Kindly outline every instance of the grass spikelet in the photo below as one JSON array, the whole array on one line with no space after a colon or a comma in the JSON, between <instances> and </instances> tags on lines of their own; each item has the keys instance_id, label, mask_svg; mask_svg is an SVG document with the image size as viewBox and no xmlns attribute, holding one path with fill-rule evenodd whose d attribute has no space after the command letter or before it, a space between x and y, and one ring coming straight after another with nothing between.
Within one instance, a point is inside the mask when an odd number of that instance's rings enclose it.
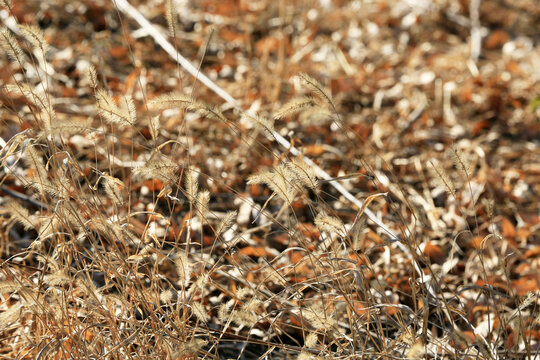
<instances>
[{"instance_id":1,"label":"grass spikelet","mask_svg":"<svg viewBox=\"0 0 540 360\"><path fill-rule=\"evenodd\" d=\"M25 230L34 229L36 228L36 224L37 220L34 216L30 215L29 211L17 202L13 201L8 201L4 206L14 220L18 222L23 226Z\"/></svg>"},{"instance_id":2,"label":"grass spikelet","mask_svg":"<svg viewBox=\"0 0 540 360\"><path fill-rule=\"evenodd\" d=\"M131 95L127 95L122 97L121 107L123 111L125 111L128 115L128 119L129 117L128 123L131 125L135 125L137 120L136 113L136 109L134 101Z\"/></svg>"},{"instance_id":3,"label":"grass spikelet","mask_svg":"<svg viewBox=\"0 0 540 360\"><path fill-rule=\"evenodd\" d=\"M25 55L14 36L11 33L6 27L1 27L0 32L0 46L5 52L12 61L19 62L21 65L25 60Z\"/></svg>"},{"instance_id":4,"label":"grass spikelet","mask_svg":"<svg viewBox=\"0 0 540 360\"><path fill-rule=\"evenodd\" d=\"M494 215L494 205L495 203L493 199L488 199L490 200L487 200L486 208L488 216L488 218L492 219Z\"/></svg>"},{"instance_id":5,"label":"grass spikelet","mask_svg":"<svg viewBox=\"0 0 540 360\"><path fill-rule=\"evenodd\" d=\"M33 172L28 178L28 182L24 185L37 190L43 198L47 194L53 197L57 197L64 194L65 187L64 184L53 184L49 179L48 172L44 164L43 155L40 150L39 151L35 145L30 145L25 148L26 162Z\"/></svg>"},{"instance_id":6,"label":"grass spikelet","mask_svg":"<svg viewBox=\"0 0 540 360\"><path fill-rule=\"evenodd\" d=\"M47 54L48 48L48 44L45 40L44 34L42 30L38 27L34 25L20 25L21 35L35 48L39 48L43 55Z\"/></svg>"},{"instance_id":7,"label":"grass spikelet","mask_svg":"<svg viewBox=\"0 0 540 360\"><path fill-rule=\"evenodd\" d=\"M233 311L231 315L231 320L236 324L242 326L252 327L258 322L257 317L251 312L243 309L239 311Z\"/></svg>"},{"instance_id":8,"label":"grass spikelet","mask_svg":"<svg viewBox=\"0 0 540 360\"><path fill-rule=\"evenodd\" d=\"M321 125L327 121L332 119L332 114L328 108L322 106L316 105L316 106L306 109L299 114L298 120L301 124L306 125Z\"/></svg>"},{"instance_id":9,"label":"grass spikelet","mask_svg":"<svg viewBox=\"0 0 540 360\"><path fill-rule=\"evenodd\" d=\"M58 218L58 217L53 215L47 218L42 222L38 232L39 232L39 240L43 241L44 240L45 240L54 234L58 229L61 224Z\"/></svg>"},{"instance_id":10,"label":"grass spikelet","mask_svg":"<svg viewBox=\"0 0 540 360\"><path fill-rule=\"evenodd\" d=\"M58 271L54 273L49 275L44 276L43 280L47 285L52 286L62 286L68 284L72 282L71 278L65 273L62 271Z\"/></svg>"},{"instance_id":11,"label":"grass spikelet","mask_svg":"<svg viewBox=\"0 0 540 360\"><path fill-rule=\"evenodd\" d=\"M316 346L318 341L318 335L314 332L310 332L305 338L305 340L304 345L309 348L312 348Z\"/></svg>"},{"instance_id":12,"label":"grass spikelet","mask_svg":"<svg viewBox=\"0 0 540 360\"><path fill-rule=\"evenodd\" d=\"M297 74L308 86L316 95L326 102L335 110L335 105L331 95L324 87L321 83L307 74L303 73Z\"/></svg>"},{"instance_id":13,"label":"grass spikelet","mask_svg":"<svg viewBox=\"0 0 540 360\"><path fill-rule=\"evenodd\" d=\"M45 256L37 253L36 257L37 261L45 265L46 264L51 270L51 272L56 272L60 270L60 268L58 262L52 257L48 255Z\"/></svg>"},{"instance_id":14,"label":"grass spikelet","mask_svg":"<svg viewBox=\"0 0 540 360\"><path fill-rule=\"evenodd\" d=\"M212 107L201 102L193 101L193 99L187 95L176 93L169 93L157 97L149 102L149 106L155 109L160 110L176 108L179 108L196 112L201 116L211 120L227 122L227 119L217 107Z\"/></svg>"},{"instance_id":15,"label":"grass spikelet","mask_svg":"<svg viewBox=\"0 0 540 360\"><path fill-rule=\"evenodd\" d=\"M227 322L229 318L230 312L229 305L228 307L227 303L223 303L219 306L218 311L218 318L222 323L226 323Z\"/></svg>"},{"instance_id":16,"label":"grass spikelet","mask_svg":"<svg viewBox=\"0 0 540 360\"><path fill-rule=\"evenodd\" d=\"M4 86L4 91L13 94L24 96L25 98L36 106L37 106L40 112L45 112L49 113L48 116L52 119L54 119L55 115L50 105L46 95L38 92L27 84L18 84L16 85L10 84ZM50 128L50 122L49 125Z\"/></svg>"},{"instance_id":17,"label":"grass spikelet","mask_svg":"<svg viewBox=\"0 0 540 360\"><path fill-rule=\"evenodd\" d=\"M270 282L284 286L286 286L287 281L281 273L275 268L271 266L264 269L263 272L265 280L266 281L270 281Z\"/></svg>"},{"instance_id":18,"label":"grass spikelet","mask_svg":"<svg viewBox=\"0 0 540 360\"><path fill-rule=\"evenodd\" d=\"M302 351L298 354L297 359L298 360L319 360L323 359L323 357L317 356L306 351Z\"/></svg>"},{"instance_id":19,"label":"grass spikelet","mask_svg":"<svg viewBox=\"0 0 540 360\"><path fill-rule=\"evenodd\" d=\"M337 324L336 320L332 318L320 304L314 304L309 306L302 312L307 321L316 329L320 329L331 330L335 328Z\"/></svg>"},{"instance_id":20,"label":"grass spikelet","mask_svg":"<svg viewBox=\"0 0 540 360\"><path fill-rule=\"evenodd\" d=\"M19 304L12 305L8 310L1 313L0 314L0 329L5 329L12 323L18 320L22 316L24 308L21 303L17 303Z\"/></svg>"},{"instance_id":21,"label":"grass spikelet","mask_svg":"<svg viewBox=\"0 0 540 360\"><path fill-rule=\"evenodd\" d=\"M100 293L99 292L98 288L95 286L94 282L86 278L82 277L78 277L73 280L74 286L75 286L79 289L85 294L92 297L96 296Z\"/></svg>"},{"instance_id":22,"label":"grass spikelet","mask_svg":"<svg viewBox=\"0 0 540 360\"><path fill-rule=\"evenodd\" d=\"M204 291L212 281L212 280L208 273L203 273L198 276L195 281L191 287L193 291L197 290L198 291Z\"/></svg>"},{"instance_id":23,"label":"grass spikelet","mask_svg":"<svg viewBox=\"0 0 540 360\"><path fill-rule=\"evenodd\" d=\"M198 339L192 339L192 340L184 342L177 351L173 352L172 357L173 360L197 359L197 353L208 343L206 340Z\"/></svg>"},{"instance_id":24,"label":"grass spikelet","mask_svg":"<svg viewBox=\"0 0 540 360\"><path fill-rule=\"evenodd\" d=\"M226 123L227 119L219 109L218 107L214 106L210 106L200 102L194 102L190 108L190 109L194 110L201 116L206 118L210 120L219 121Z\"/></svg>"},{"instance_id":25,"label":"grass spikelet","mask_svg":"<svg viewBox=\"0 0 540 360\"><path fill-rule=\"evenodd\" d=\"M191 168L186 173L184 185L186 190L187 196L190 200L190 201L194 201L197 197L198 193L198 174L193 170L195 169Z\"/></svg>"},{"instance_id":26,"label":"grass spikelet","mask_svg":"<svg viewBox=\"0 0 540 360\"><path fill-rule=\"evenodd\" d=\"M273 119L269 119L269 118L256 115L252 115L244 113L243 115L242 113L242 118L247 120L249 123L253 124L256 129L260 131L266 132L267 134L272 135L274 130L274 123Z\"/></svg>"},{"instance_id":27,"label":"grass spikelet","mask_svg":"<svg viewBox=\"0 0 540 360\"><path fill-rule=\"evenodd\" d=\"M139 255L143 257L149 257L154 249L154 243L148 243L139 251ZM154 239L155 241L155 238Z\"/></svg>"},{"instance_id":28,"label":"grass spikelet","mask_svg":"<svg viewBox=\"0 0 540 360\"><path fill-rule=\"evenodd\" d=\"M113 203L122 205L125 201L125 185L120 179L104 174L104 188L107 195L113 202Z\"/></svg>"},{"instance_id":29,"label":"grass spikelet","mask_svg":"<svg viewBox=\"0 0 540 360\"><path fill-rule=\"evenodd\" d=\"M189 285L191 277L191 270L192 266L190 261L184 253L176 253L175 265L178 277L179 277L178 282L179 285L185 288Z\"/></svg>"},{"instance_id":30,"label":"grass spikelet","mask_svg":"<svg viewBox=\"0 0 540 360\"><path fill-rule=\"evenodd\" d=\"M408 360L421 360L423 359L426 352L426 350L424 346L420 341L416 341L407 351L407 355L406 353L405 358Z\"/></svg>"},{"instance_id":31,"label":"grass spikelet","mask_svg":"<svg viewBox=\"0 0 540 360\"><path fill-rule=\"evenodd\" d=\"M135 107L132 98L128 96L123 97L121 101L121 106L118 106L112 96L104 89L98 89L95 94L98 110L98 112L107 122L121 126L133 126L136 120L135 111Z\"/></svg>"},{"instance_id":32,"label":"grass spikelet","mask_svg":"<svg viewBox=\"0 0 540 360\"><path fill-rule=\"evenodd\" d=\"M221 221L216 228L216 235L219 236L231 228L232 225L234 220L237 216L237 211L229 211Z\"/></svg>"},{"instance_id":33,"label":"grass spikelet","mask_svg":"<svg viewBox=\"0 0 540 360\"><path fill-rule=\"evenodd\" d=\"M317 188L318 184L313 168L305 163L302 159L298 158L294 158L293 160L287 163L287 167L294 176L294 179L300 183L303 186L310 189L314 189Z\"/></svg>"},{"instance_id":34,"label":"grass spikelet","mask_svg":"<svg viewBox=\"0 0 540 360\"><path fill-rule=\"evenodd\" d=\"M252 295L252 292L250 288L246 287L239 289L236 295L236 296L239 300L243 300L247 298L248 296Z\"/></svg>"},{"instance_id":35,"label":"grass spikelet","mask_svg":"<svg viewBox=\"0 0 540 360\"><path fill-rule=\"evenodd\" d=\"M207 215L209 207L210 197L210 193L208 190L204 190L200 192L199 193L197 199L196 207L202 222L206 222Z\"/></svg>"},{"instance_id":36,"label":"grass spikelet","mask_svg":"<svg viewBox=\"0 0 540 360\"><path fill-rule=\"evenodd\" d=\"M161 302L165 304L169 304L174 298L174 294L172 290L171 289L167 289L167 290L162 291L159 296Z\"/></svg>"},{"instance_id":37,"label":"grass spikelet","mask_svg":"<svg viewBox=\"0 0 540 360\"><path fill-rule=\"evenodd\" d=\"M112 224L106 220L101 214L97 214L97 215L93 217L91 224L96 231L102 234L105 234L115 232L114 230L110 229L111 225Z\"/></svg>"},{"instance_id":38,"label":"grass spikelet","mask_svg":"<svg viewBox=\"0 0 540 360\"><path fill-rule=\"evenodd\" d=\"M285 166L280 164L274 167L273 171L264 171L260 173L253 175L248 178L248 184L265 184L270 187L271 190L280 197L288 204L290 205L294 198L295 192L294 187L288 182L290 172Z\"/></svg>"},{"instance_id":39,"label":"grass spikelet","mask_svg":"<svg viewBox=\"0 0 540 360\"><path fill-rule=\"evenodd\" d=\"M153 141L155 143L157 142L158 134L159 134L160 124L159 116L155 116L150 120L149 129L150 134Z\"/></svg>"},{"instance_id":40,"label":"grass spikelet","mask_svg":"<svg viewBox=\"0 0 540 360\"><path fill-rule=\"evenodd\" d=\"M43 130L46 136L50 136L51 134L51 129L52 125L56 122L56 114L54 110L55 109L50 108L40 112L39 117L42 121L44 126Z\"/></svg>"},{"instance_id":41,"label":"grass spikelet","mask_svg":"<svg viewBox=\"0 0 540 360\"><path fill-rule=\"evenodd\" d=\"M254 311L258 308L262 306L262 301L259 300L255 298L252 298L251 300L245 303L242 307L243 310L248 311Z\"/></svg>"},{"instance_id":42,"label":"grass spikelet","mask_svg":"<svg viewBox=\"0 0 540 360\"><path fill-rule=\"evenodd\" d=\"M419 341L418 341L412 345L408 350L406 354L406 359L409 360L419 360L424 359L425 352L425 348L423 344Z\"/></svg>"},{"instance_id":43,"label":"grass spikelet","mask_svg":"<svg viewBox=\"0 0 540 360\"><path fill-rule=\"evenodd\" d=\"M95 67L92 65L90 65L87 69L87 76L91 86L93 89L97 89L99 85L98 80L97 73Z\"/></svg>"},{"instance_id":44,"label":"grass spikelet","mask_svg":"<svg viewBox=\"0 0 540 360\"><path fill-rule=\"evenodd\" d=\"M186 349L190 350L193 352L197 352L202 349L202 348L208 344L208 341L207 341L203 339L194 339L192 340L187 342L185 346L186 346Z\"/></svg>"},{"instance_id":45,"label":"grass spikelet","mask_svg":"<svg viewBox=\"0 0 540 360\"><path fill-rule=\"evenodd\" d=\"M448 193L453 196L455 195L456 191L450 178L447 173L442 166L438 165L436 165L431 161L429 161L430 164L433 170L438 178L442 183Z\"/></svg>"},{"instance_id":46,"label":"grass spikelet","mask_svg":"<svg viewBox=\"0 0 540 360\"><path fill-rule=\"evenodd\" d=\"M165 5L165 10L166 18L170 35L170 36L174 38L176 37L177 19L177 14L176 9L174 5L173 0L166 0Z\"/></svg>"},{"instance_id":47,"label":"grass spikelet","mask_svg":"<svg viewBox=\"0 0 540 360\"><path fill-rule=\"evenodd\" d=\"M254 298L243 304L240 310L236 310L232 312L231 316L231 320L238 325L252 327L258 322L258 317L254 313L255 309L259 308L263 302Z\"/></svg>"},{"instance_id":48,"label":"grass spikelet","mask_svg":"<svg viewBox=\"0 0 540 360\"><path fill-rule=\"evenodd\" d=\"M344 225L342 221L338 218L328 215L324 213L319 213L316 217L314 222L318 230L322 232L326 232L332 234L336 234L342 236L344 231Z\"/></svg>"},{"instance_id":49,"label":"grass spikelet","mask_svg":"<svg viewBox=\"0 0 540 360\"><path fill-rule=\"evenodd\" d=\"M279 109L274 115L274 119L278 120L290 115L294 115L295 114L316 106L315 100L311 97L300 97L292 100L288 102Z\"/></svg>"},{"instance_id":50,"label":"grass spikelet","mask_svg":"<svg viewBox=\"0 0 540 360\"><path fill-rule=\"evenodd\" d=\"M38 137L43 139L49 136L71 135L87 133L91 128L92 123L91 119L78 119L77 122L71 121L70 120L64 121L59 121L55 122L54 119L50 119L51 125L50 129L45 129L39 132Z\"/></svg>"},{"instance_id":51,"label":"grass spikelet","mask_svg":"<svg viewBox=\"0 0 540 360\"><path fill-rule=\"evenodd\" d=\"M453 160L454 164L459 171L463 172L466 177L468 178L470 174L470 165L461 149L459 149L455 144L451 147L450 152L451 156Z\"/></svg>"},{"instance_id":52,"label":"grass spikelet","mask_svg":"<svg viewBox=\"0 0 540 360\"><path fill-rule=\"evenodd\" d=\"M20 132L12 137L3 147L0 152L0 167L5 167L8 162L9 157L19 150L19 149L24 150L28 141L26 134L24 132Z\"/></svg>"},{"instance_id":53,"label":"grass spikelet","mask_svg":"<svg viewBox=\"0 0 540 360\"><path fill-rule=\"evenodd\" d=\"M33 177L37 179L39 182L43 182L47 181L48 177L48 173L44 165L43 156L41 152L35 145L31 144L31 145L27 146L25 153L26 157L26 161L29 167L31 167L37 173Z\"/></svg>"},{"instance_id":54,"label":"grass spikelet","mask_svg":"<svg viewBox=\"0 0 540 360\"><path fill-rule=\"evenodd\" d=\"M60 198L65 199L68 194L64 185L65 184L59 184L58 182L54 183L46 179L44 181L35 179L36 180L29 184L29 187L35 190L40 193L40 195L44 196L46 194L53 198Z\"/></svg>"},{"instance_id":55,"label":"grass spikelet","mask_svg":"<svg viewBox=\"0 0 540 360\"><path fill-rule=\"evenodd\" d=\"M22 285L16 282L10 281L0 281L0 293L11 293L20 290L22 287Z\"/></svg>"},{"instance_id":56,"label":"grass spikelet","mask_svg":"<svg viewBox=\"0 0 540 360\"><path fill-rule=\"evenodd\" d=\"M157 97L150 101L149 102L149 107L153 108L157 110L162 110L166 109L177 108L188 109L193 103L192 99L188 96L183 94L177 93L170 93L168 94L164 94Z\"/></svg>"},{"instance_id":57,"label":"grass spikelet","mask_svg":"<svg viewBox=\"0 0 540 360\"><path fill-rule=\"evenodd\" d=\"M135 168L133 171L133 176L137 179L141 180L154 179L159 179L168 184L176 182L177 178L178 165L168 157L162 154L158 151L154 151L147 162L143 166Z\"/></svg>"},{"instance_id":58,"label":"grass spikelet","mask_svg":"<svg viewBox=\"0 0 540 360\"><path fill-rule=\"evenodd\" d=\"M210 317L204 307L200 302L196 301L195 301L190 304L192 309L193 313L198 320L204 323L207 323L210 319Z\"/></svg>"}]
</instances>

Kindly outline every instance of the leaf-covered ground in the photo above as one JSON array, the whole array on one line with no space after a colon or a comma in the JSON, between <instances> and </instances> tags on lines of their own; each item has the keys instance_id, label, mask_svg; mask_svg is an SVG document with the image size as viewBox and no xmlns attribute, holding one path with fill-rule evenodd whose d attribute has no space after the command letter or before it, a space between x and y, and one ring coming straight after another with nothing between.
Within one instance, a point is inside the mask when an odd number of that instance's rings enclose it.
<instances>
[{"instance_id":1,"label":"leaf-covered ground","mask_svg":"<svg viewBox=\"0 0 540 360\"><path fill-rule=\"evenodd\" d=\"M228 101L186 71L115 1L16 1L0 10L2 33L0 111L1 162L0 203L0 358L109 359L263 358L416 359L537 358L540 350L539 302L540 206L540 4L533 0L232 1L174 1L173 33L167 15L168 1L129 1L201 74L238 102ZM309 164L309 158L332 179L324 179ZM348 193L367 206L354 205L343 193ZM45 54L40 50L44 40L50 46Z\"/></svg>"}]
</instances>

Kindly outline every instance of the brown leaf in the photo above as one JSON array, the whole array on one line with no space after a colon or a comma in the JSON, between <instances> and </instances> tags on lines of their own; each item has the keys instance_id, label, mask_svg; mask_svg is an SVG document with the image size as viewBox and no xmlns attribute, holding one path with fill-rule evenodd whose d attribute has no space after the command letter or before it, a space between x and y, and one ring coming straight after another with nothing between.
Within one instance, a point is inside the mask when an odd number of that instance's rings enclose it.
<instances>
[{"instance_id":1,"label":"brown leaf","mask_svg":"<svg viewBox=\"0 0 540 360\"><path fill-rule=\"evenodd\" d=\"M518 295L524 295L528 293L529 292L533 292L538 290L539 289L537 280L534 276L530 275L529 275L516 280L513 280L511 283L512 288L517 294Z\"/></svg>"},{"instance_id":2,"label":"brown leaf","mask_svg":"<svg viewBox=\"0 0 540 360\"><path fill-rule=\"evenodd\" d=\"M297 227L301 234L307 238L313 241L317 240L320 236L320 232L314 224L310 223L300 223Z\"/></svg>"},{"instance_id":3,"label":"brown leaf","mask_svg":"<svg viewBox=\"0 0 540 360\"><path fill-rule=\"evenodd\" d=\"M499 29L498 30L492 31L488 37L486 39L484 45L486 49L495 50L493 49L498 49L502 48L504 44L510 40L510 39L509 35L503 30Z\"/></svg>"},{"instance_id":4,"label":"brown leaf","mask_svg":"<svg viewBox=\"0 0 540 360\"><path fill-rule=\"evenodd\" d=\"M319 145L308 145L303 147L306 156L319 156L325 152L325 148L323 146Z\"/></svg>"},{"instance_id":5,"label":"brown leaf","mask_svg":"<svg viewBox=\"0 0 540 360\"><path fill-rule=\"evenodd\" d=\"M117 59L124 58L128 53L128 48L124 46L115 46L110 48L109 49L109 53L112 57Z\"/></svg>"},{"instance_id":6,"label":"brown leaf","mask_svg":"<svg viewBox=\"0 0 540 360\"><path fill-rule=\"evenodd\" d=\"M535 245L530 249L526 251L525 250L524 257L527 258L536 258L540 256L540 245Z\"/></svg>"},{"instance_id":7,"label":"brown leaf","mask_svg":"<svg viewBox=\"0 0 540 360\"><path fill-rule=\"evenodd\" d=\"M501 228L503 237L507 239L514 239L516 235L516 231L514 226L508 218L504 217L502 217L501 222Z\"/></svg>"},{"instance_id":8,"label":"brown leaf","mask_svg":"<svg viewBox=\"0 0 540 360\"><path fill-rule=\"evenodd\" d=\"M263 247L259 246L248 246L244 248L243 248L238 251L238 254L242 255L258 257L272 257L274 256Z\"/></svg>"},{"instance_id":9,"label":"brown leaf","mask_svg":"<svg viewBox=\"0 0 540 360\"><path fill-rule=\"evenodd\" d=\"M425 246L423 251L426 256L433 262L434 262L438 264L442 264L444 261L446 257L446 255L443 251L440 246L432 242L428 242Z\"/></svg>"}]
</instances>

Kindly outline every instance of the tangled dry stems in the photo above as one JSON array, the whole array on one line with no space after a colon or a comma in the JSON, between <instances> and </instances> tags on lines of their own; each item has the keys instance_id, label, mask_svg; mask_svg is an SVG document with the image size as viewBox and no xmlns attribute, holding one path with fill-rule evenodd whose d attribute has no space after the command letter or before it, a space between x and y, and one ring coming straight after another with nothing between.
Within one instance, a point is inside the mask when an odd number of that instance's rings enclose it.
<instances>
[{"instance_id":1,"label":"tangled dry stems","mask_svg":"<svg viewBox=\"0 0 540 360\"><path fill-rule=\"evenodd\" d=\"M185 94L165 94L148 101L149 108L161 112L176 108L213 122L220 122L243 136L236 119L247 118L258 132L241 138L247 145L270 153L275 165L246 177L246 183L270 189L263 201L255 201L227 185L226 180L204 174L190 159L188 145L164 136L158 115L138 114L139 103L129 96L116 96L100 84L97 70L89 68L89 82L94 92L96 115L86 123L59 118L53 110L55 93L49 88L34 84L23 76L1 90L27 102L31 113L18 115L21 122L30 124L29 129L17 134L4 144L0 160L3 167L2 182L24 187L27 194L1 204L8 216L3 219L4 239L0 291L7 306L0 315L0 335L11 344L18 357L91 359L96 358L219 358L231 353L240 358L272 356L305 359L405 358L418 359L440 356L459 359L469 356L498 359L506 329L501 327L499 336L483 337L466 317L464 300L447 289L446 279L451 276L452 256L441 266L433 266L421 253L413 231L402 230L402 240L409 254L395 252L395 239L366 247L367 226L361 208L353 219L341 217L313 170L300 157L281 154L260 139L273 133L273 122L264 117L240 113L225 113ZM275 119L315 112L331 118L345 130L351 132L339 117L338 107L324 86L306 74L299 75L306 85L306 95L289 101L270 118ZM21 26L21 38L15 38L8 29L2 29L2 46L13 62L20 65L29 61L18 43L23 39L41 58L31 58L36 69L46 65L47 44L39 28ZM470 209L460 206L455 185L468 184L472 199L471 169L462 150L454 147L451 154L464 181L451 179L443 165L433 163L432 169L464 215L477 212L479 205L473 201ZM521 327L527 326L524 311L539 299L531 295L513 310L496 306L496 289L483 288L498 317ZM402 288L391 287L375 274L387 259L381 256L373 264L368 254L381 250L387 257L394 248L391 263L411 282ZM254 235L271 231L282 231L290 245L281 250L258 244ZM235 198L234 205L220 212L214 205L210 184L217 184ZM484 258L487 238L478 250L479 274L486 279L490 272ZM300 202L309 209L312 229L301 229L307 223L294 207ZM397 214L415 211L406 204L393 202L386 205ZM382 193L366 198L366 207L374 201L380 207L390 200ZM90 150L81 155L72 137L86 138ZM418 277L413 266L417 261L430 276ZM44 71L40 84L54 83ZM25 236L13 238L18 226L23 227ZM463 232L473 238L478 230L467 229ZM464 334L473 331L474 340Z\"/></svg>"}]
</instances>

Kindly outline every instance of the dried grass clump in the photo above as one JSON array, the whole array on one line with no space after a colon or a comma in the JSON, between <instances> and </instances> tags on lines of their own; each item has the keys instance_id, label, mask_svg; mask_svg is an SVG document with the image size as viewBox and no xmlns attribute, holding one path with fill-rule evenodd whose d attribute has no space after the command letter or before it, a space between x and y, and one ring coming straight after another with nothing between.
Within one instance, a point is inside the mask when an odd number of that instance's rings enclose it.
<instances>
[{"instance_id":1,"label":"dried grass clump","mask_svg":"<svg viewBox=\"0 0 540 360\"><path fill-rule=\"evenodd\" d=\"M52 68L58 64L53 25L44 33L38 26L11 24L0 29L0 45L15 69L9 83L2 86L1 100L9 109L0 149L0 339L8 339L0 357L48 359L161 359L234 358L363 359L486 358L535 357L538 293L527 289L534 288L534 267L527 266L538 250L521 237L529 235L515 223L528 221L527 217L510 219L486 194L497 196L483 160L476 162L465 141L449 149L446 158L421 147L413 157L375 154L393 145L395 138L378 127L387 113L369 125L371 94L334 94L315 78L302 72L295 80L306 86L276 111L284 89L282 81L275 81L275 99L256 99L248 112L231 102L221 107L197 86L209 85L206 77L164 86L153 72L146 71L144 58L137 69L119 76L100 64L99 70L88 64L87 78L78 83L85 61L78 63L72 79ZM178 1L163 2L169 35L176 40L185 35L178 19ZM204 49L214 66L221 68L221 50L214 50L211 29ZM280 24L280 31L296 31L284 16L268 6L271 23ZM278 46L276 57L285 73L289 43ZM508 209L516 196L509 188L519 183L510 177L506 191ZM522 264L524 283L510 272L513 262ZM68 80L77 87L77 97L66 98ZM10 1L1 1L2 10L15 19ZM393 105L392 89L384 89L382 99ZM347 106L358 106L360 112L341 117ZM208 22L220 19L232 26L229 18L202 16ZM379 149L369 146L369 136L378 137ZM347 71L351 59L343 55L341 66ZM274 61L274 50L268 51L265 66ZM405 113L406 102L398 104L400 118ZM204 56L195 72L203 75ZM165 92L182 84L182 92ZM251 79L265 79L261 74L248 74ZM449 139L437 138L444 149ZM132 56L138 58L140 49L134 46ZM157 82L148 86L149 72ZM255 13L260 6L251 4L249 11ZM232 36L220 27L219 36ZM285 151L275 143L289 144Z\"/></svg>"}]
</instances>

